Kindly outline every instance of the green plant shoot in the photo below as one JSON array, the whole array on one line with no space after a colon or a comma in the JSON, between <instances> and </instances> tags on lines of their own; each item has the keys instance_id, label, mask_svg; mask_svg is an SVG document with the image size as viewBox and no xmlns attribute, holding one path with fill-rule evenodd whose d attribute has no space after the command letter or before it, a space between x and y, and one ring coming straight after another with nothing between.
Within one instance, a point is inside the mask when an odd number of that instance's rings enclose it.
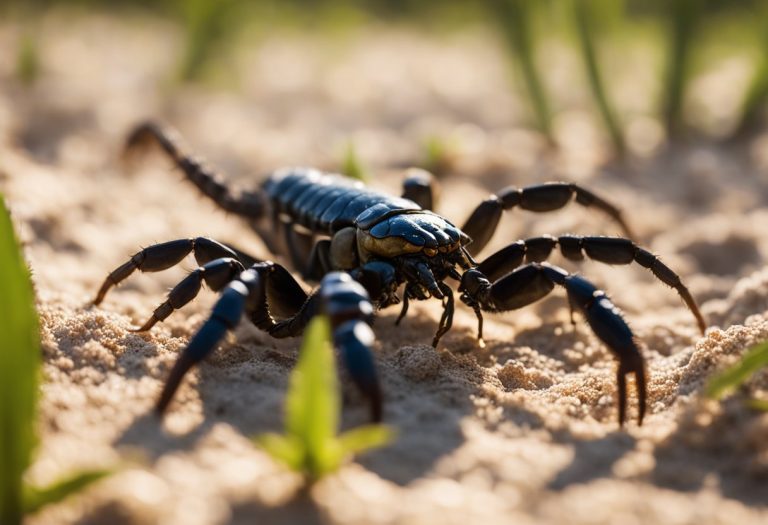
<instances>
[{"instance_id":1,"label":"green plant shoot","mask_svg":"<svg viewBox=\"0 0 768 525\"><path fill-rule=\"evenodd\" d=\"M189 81L200 80L206 67L216 55L228 35L234 32L234 24L237 20L233 12L233 2L226 0L186 0L177 2L185 24L185 45L179 69L180 80Z\"/></svg>"},{"instance_id":2,"label":"green plant shoot","mask_svg":"<svg viewBox=\"0 0 768 525\"><path fill-rule=\"evenodd\" d=\"M618 155L623 156L625 152L625 140L618 120L615 115L612 104L605 89L601 73L593 36L595 29L592 20L596 18L595 7L603 8L604 1L598 6L591 5L592 0L571 0L573 17L585 67L590 87L597 106Z\"/></svg>"},{"instance_id":3,"label":"green plant shoot","mask_svg":"<svg viewBox=\"0 0 768 525\"><path fill-rule=\"evenodd\" d=\"M365 182L369 180L369 175L367 170L363 165L358 155L357 154L354 142L350 141L347 145L341 170L343 174L349 177L357 179Z\"/></svg>"},{"instance_id":4,"label":"green plant shoot","mask_svg":"<svg viewBox=\"0 0 768 525\"><path fill-rule=\"evenodd\" d=\"M451 169L454 159L455 139L442 137L437 135L430 135L424 142L423 168L431 173L439 177L447 174Z\"/></svg>"},{"instance_id":5,"label":"green plant shoot","mask_svg":"<svg viewBox=\"0 0 768 525\"><path fill-rule=\"evenodd\" d=\"M763 30L768 19L768 5L763 5L756 15L761 45L754 74L741 106L740 118L735 131L735 137L742 136L759 128L761 111L768 100L768 35Z\"/></svg>"},{"instance_id":6,"label":"green plant shoot","mask_svg":"<svg viewBox=\"0 0 768 525\"><path fill-rule=\"evenodd\" d=\"M764 342L753 347L747 351L740 361L711 379L707 387L706 392L707 396L714 399L720 399L742 384L747 380L757 371L768 364L768 342Z\"/></svg>"},{"instance_id":7,"label":"green plant shoot","mask_svg":"<svg viewBox=\"0 0 768 525\"><path fill-rule=\"evenodd\" d=\"M20 82L27 86L34 84L40 74L41 66L40 56L36 39L31 34L27 34L22 37L20 41L16 59L16 75Z\"/></svg>"},{"instance_id":8,"label":"green plant shoot","mask_svg":"<svg viewBox=\"0 0 768 525\"><path fill-rule=\"evenodd\" d=\"M291 375L285 406L286 433L282 435L276 434L266 434L258 437L257 442L275 459L285 464L290 468L303 473L313 480L338 469L347 457L371 448L383 446L393 439L393 431L385 425L366 425L338 435L340 400L334 355L330 340L330 323L326 316L316 316L309 325L301 348L297 365Z\"/></svg>"},{"instance_id":9,"label":"green plant shoot","mask_svg":"<svg viewBox=\"0 0 768 525\"><path fill-rule=\"evenodd\" d=\"M669 0L664 3L667 7L669 19L668 54L669 58L666 67L666 72L663 114L669 136L677 135L682 131L683 123L683 102L686 89L691 73L691 53L693 49L694 34L701 14L702 4L701 0Z\"/></svg>"},{"instance_id":10,"label":"green plant shoot","mask_svg":"<svg viewBox=\"0 0 768 525\"><path fill-rule=\"evenodd\" d=\"M550 142L553 142L552 116L549 100L542 80L536 67L534 31L533 25L533 10L537 2L533 0L487 0L493 10L492 15L497 21L502 34L507 44L516 57L527 90L538 127Z\"/></svg>"},{"instance_id":11,"label":"green plant shoot","mask_svg":"<svg viewBox=\"0 0 768 525\"><path fill-rule=\"evenodd\" d=\"M0 289L4 291L0 297L0 334L3 344L0 348L0 434L0 522L4 525L19 525L25 513L32 512L47 504L58 501L106 475L107 471L82 471L44 488L33 488L24 484L23 477L32 460L32 454L36 444L34 429L36 416L38 383L40 374L40 345L38 320L34 302L34 295L30 275L15 237L11 220L3 199L0 195Z\"/></svg>"}]
</instances>

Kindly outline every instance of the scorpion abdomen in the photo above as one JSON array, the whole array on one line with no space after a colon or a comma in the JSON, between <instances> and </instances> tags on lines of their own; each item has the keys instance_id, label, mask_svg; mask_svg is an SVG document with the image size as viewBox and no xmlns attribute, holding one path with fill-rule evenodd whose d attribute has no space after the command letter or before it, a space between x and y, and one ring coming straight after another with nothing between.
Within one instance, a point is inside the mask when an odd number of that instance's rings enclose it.
<instances>
[{"instance_id":1,"label":"scorpion abdomen","mask_svg":"<svg viewBox=\"0 0 768 525\"><path fill-rule=\"evenodd\" d=\"M390 196L367 189L360 182L338 175L328 174L309 168L290 168L273 173L265 182L263 188L275 210L288 216L292 222L298 223L313 232L333 234L345 227L354 225L357 217L365 211L381 203L391 210L420 210L419 206L410 200Z\"/></svg>"}]
</instances>

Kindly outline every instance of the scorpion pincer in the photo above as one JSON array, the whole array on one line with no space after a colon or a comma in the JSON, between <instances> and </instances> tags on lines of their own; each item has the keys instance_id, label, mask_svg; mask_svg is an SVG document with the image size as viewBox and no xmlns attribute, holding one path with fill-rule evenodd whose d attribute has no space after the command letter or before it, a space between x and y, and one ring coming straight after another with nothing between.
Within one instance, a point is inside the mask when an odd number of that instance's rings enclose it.
<instances>
[{"instance_id":1,"label":"scorpion pincer","mask_svg":"<svg viewBox=\"0 0 768 525\"><path fill-rule=\"evenodd\" d=\"M609 265L637 263L664 283L674 288L694 315L702 334L707 326L695 302L677 274L656 257L627 238L577 235L542 236L516 241L479 261L475 259L490 240L504 211L514 208L547 213L573 202L606 213L631 237L629 229L617 207L577 184L561 182L507 188L480 203L461 229L433 211L433 182L426 172L414 172L406 179L402 196L397 198L365 187L358 181L305 168L284 169L268 176L258 191L235 191L216 172L190 153L174 131L150 121L137 127L128 139L128 151L146 143L157 143L191 183L220 207L249 221L275 255L284 257L305 281L321 283L309 294L281 263L259 260L234 247L203 237L173 240L144 248L107 276L94 302L100 303L109 289L136 271L153 272L168 269L192 252L199 267L176 285L146 323L136 330L147 330L196 297L203 283L221 294L209 317L177 359L156 406L158 413L165 411L186 372L212 352L228 330L235 328L244 314L259 328L277 338L299 336L313 316L325 312L332 321L334 343L342 355L351 378L369 402L372 421L383 418L382 395L371 350L375 338L370 328L376 310L402 302L398 323L405 315L410 301L437 298L444 308L432 343L435 347L453 323L454 291L445 281L456 281L461 301L474 310L478 320L478 338L482 341L483 312L502 312L519 309L546 296L558 285L565 290L571 310L580 312L598 337L617 358L618 420L621 426L626 418L627 395L626 376L634 375L639 399L637 417L640 425L646 412L647 386L645 363L632 331L613 302L587 279L545 262L557 247L566 259L579 262L586 257Z\"/></svg>"}]
</instances>

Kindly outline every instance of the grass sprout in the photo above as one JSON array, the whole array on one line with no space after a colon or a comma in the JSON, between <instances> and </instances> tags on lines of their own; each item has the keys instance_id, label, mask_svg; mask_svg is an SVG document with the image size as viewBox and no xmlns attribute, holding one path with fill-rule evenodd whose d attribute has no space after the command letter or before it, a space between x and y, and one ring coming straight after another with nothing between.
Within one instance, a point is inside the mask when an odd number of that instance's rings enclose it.
<instances>
[{"instance_id":1,"label":"grass sprout","mask_svg":"<svg viewBox=\"0 0 768 525\"><path fill-rule=\"evenodd\" d=\"M595 32L595 26L593 22L596 17L595 11L601 9L610 9L610 6L604 7L605 0L571 0L572 13L576 29L577 36L591 91L617 154L623 156L626 149L623 133L604 85L597 55L595 42L593 38Z\"/></svg>"},{"instance_id":2,"label":"grass sprout","mask_svg":"<svg viewBox=\"0 0 768 525\"><path fill-rule=\"evenodd\" d=\"M423 156L422 167L426 170L438 177L445 175L451 171L455 160L456 140L452 138L447 138L437 135L430 135L424 140L423 147Z\"/></svg>"},{"instance_id":3,"label":"grass sprout","mask_svg":"<svg viewBox=\"0 0 768 525\"><path fill-rule=\"evenodd\" d=\"M340 400L334 355L330 339L330 323L326 316L317 316L310 323L304 337L297 364L291 375L285 406L286 433L281 435L272 433L258 436L255 441L276 460L314 480L337 470L348 457L389 443L394 437L393 431L385 425L365 425L338 435Z\"/></svg>"},{"instance_id":4,"label":"grass sprout","mask_svg":"<svg viewBox=\"0 0 768 525\"><path fill-rule=\"evenodd\" d=\"M37 397L40 375L40 351L39 327L30 275L14 233L11 218L0 195L0 289L4 291L0 296L0 334L3 344L0 354L0 460L0 522L4 525L20 525L24 515L35 511L45 505L59 501L110 473L106 470L81 471L45 487L33 487L24 483L24 475L31 462L37 440L34 429L36 419Z\"/></svg>"},{"instance_id":5,"label":"grass sprout","mask_svg":"<svg viewBox=\"0 0 768 525\"><path fill-rule=\"evenodd\" d=\"M498 23L506 43L512 51L516 58L526 87L538 127L551 143L553 142L552 114L548 97L545 91L544 85L536 66L533 15L534 7L538 2L534 0L487 0L492 10L493 17Z\"/></svg>"},{"instance_id":6,"label":"grass sprout","mask_svg":"<svg viewBox=\"0 0 768 525\"><path fill-rule=\"evenodd\" d=\"M368 171L357 154L357 151L353 141L349 141L345 149L341 170L342 174L352 178L360 180L364 182L370 179Z\"/></svg>"},{"instance_id":7,"label":"grass sprout","mask_svg":"<svg viewBox=\"0 0 768 525\"><path fill-rule=\"evenodd\" d=\"M234 31L233 0L186 0L179 3L179 7L185 27L185 41L183 55L179 68L179 76L183 81L197 80L201 79L206 68L217 53L225 37Z\"/></svg>"},{"instance_id":8,"label":"grass sprout","mask_svg":"<svg viewBox=\"0 0 768 525\"><path fill-rule=\"evenodd\" d=\"M749 349L741 359L736 363L711 379L707 386L706 391L707 396L714 399L720 399L727 395L750 378L756 372L760 369L768 365L768 342L764 342Z\"/></svg>"},{"instance_id":9,"label":"grass sprout","mask_svg":"<svg viewBox=\"0 0 768 525\"><path fill-rule=\"evenodd\" d=\"M663 116L669 136L679 135L683 127L683 101L687 85L691 75L691 56L695 31L701 14L702 4L701 0L669 0L665 2L669 19L668 50L668 60L666 68L664 88Z\"/></svg>"},{"instance_id":10,"label":"grass sprout","mask_svg":"<svg viewBox=\"0 0 768 525\"><path fill-rule=\"evenodd\" d=\"M40 75L41 69L41 62L37 40L30 34L22 35L16 57L16 77L26 86L33 85Z\"/></svg>"}]
</instances>

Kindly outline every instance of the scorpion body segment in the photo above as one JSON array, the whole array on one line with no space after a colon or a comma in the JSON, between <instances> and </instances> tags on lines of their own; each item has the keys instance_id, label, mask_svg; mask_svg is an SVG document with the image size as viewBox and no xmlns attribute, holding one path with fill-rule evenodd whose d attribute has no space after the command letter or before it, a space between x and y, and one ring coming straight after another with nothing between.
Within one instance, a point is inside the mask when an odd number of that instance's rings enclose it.
<instances>
[{"instance_id":1,"label":"scorpion body segment","mask_svg":"<svg viewBox=\"0 0 768 525\"><path fill-rule=\"evenodd\" d=\"M565 290L571 310L582 314L595 334L617 358L618 418L622 425L626 415L626 376L634 373L638 394L638 423L644 419L647 393L645 364L636 339L619 310L604 293L587 280L545 262L559 245L563 257L578 262L586 257L607 264L639 264L664 283L674 288L694 315L702 334L706 325L693 298L678 276L654 255L627 239L606 237L544 236L514 242L478 262L474 259L494 234L502 212L513 208L546 213L573 202L602 211L612 218L626 233L629 229L617 207L576 184L557 182L504 190L480 203L461 228L427 208L434 203L431 179L422 172L412 173L405 182L403 197L395 197L364 187L360 182L306 168L289 168L267 177L258 191L236 191L183 146L176 133L152 122L137 127L128 140L129 149L149 141L159 145L190 182L223 208L249 220L270 249L288 259L306 280L321 284L308 294L281 263L259 260L233 247L206 238L182 239L146 247L108 275L94 302L100 303L109 289L136 271L161 271L179 262L192 252L200 266L171 290L167 299L138 330L146 330L195 298L204 282L221 296L210 316L181 354L166 383L156 409L164 412L185 373L211 352L244 315L259 328L277 338L299 336L314 315L323 312L331 319L334 340L352 379L370 403L372 420L382 418L382 396L371 351L373 336L370 328L375 310L403 303L398 322L405 316L410 300L439 299L443 308L433 345L451 328L455 307L453 290L445 281L457 281L461 301L474 310L478 320L478 338L482 338L483 312L503 312L528 306L560 286Z\"/></svg>"}]
</instances>

